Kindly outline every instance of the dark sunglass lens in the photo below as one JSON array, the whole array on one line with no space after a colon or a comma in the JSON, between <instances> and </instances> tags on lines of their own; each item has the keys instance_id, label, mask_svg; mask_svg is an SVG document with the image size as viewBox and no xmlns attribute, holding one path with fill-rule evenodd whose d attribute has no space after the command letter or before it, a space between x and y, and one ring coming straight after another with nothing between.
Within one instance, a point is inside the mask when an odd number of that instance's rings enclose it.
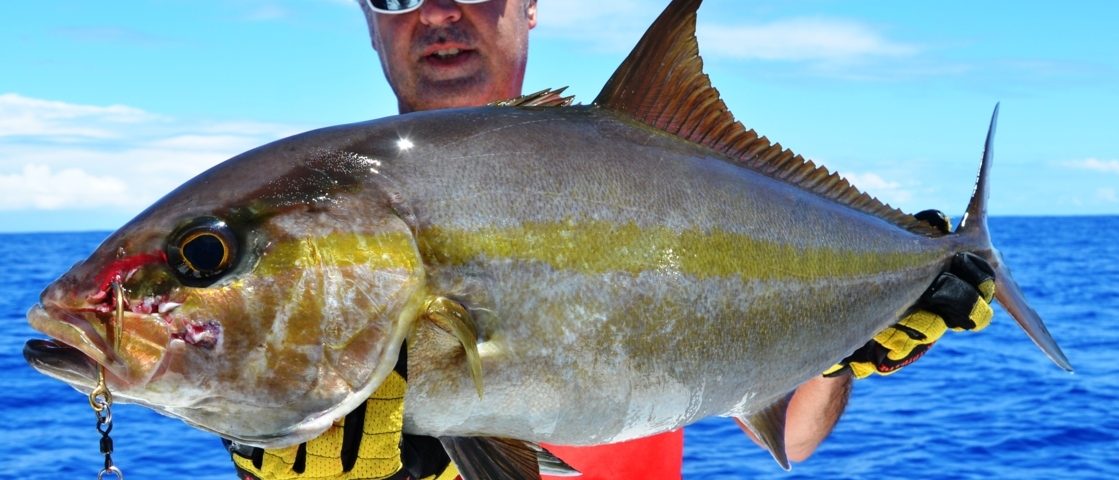
<instances>
[{"instance_id":1,"label":"dark sunglass lens","mask_svg":"<svg viewBox=\"0 0 1119 480\"><path fill-rule=\"evenodd\" d=\"M376 10L379 10L393 12L411 9L419 5L424 0L368 0L369 4Z\"/></svg>"}]
</instances>

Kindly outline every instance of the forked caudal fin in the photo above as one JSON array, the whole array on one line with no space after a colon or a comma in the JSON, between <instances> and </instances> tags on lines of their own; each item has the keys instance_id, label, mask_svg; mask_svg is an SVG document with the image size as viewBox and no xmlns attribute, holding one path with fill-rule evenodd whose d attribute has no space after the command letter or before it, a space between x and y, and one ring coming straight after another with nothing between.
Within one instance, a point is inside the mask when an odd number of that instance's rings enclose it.
<instances>
[{"instance_id":1,"label":"forked caudal fin","mask_svg":"<svg viewBox=\"0 0 1119 480\"><path fill-rule=\"evenodd\" d=\"M984 151L975 190L965 213L956 229L956 233L969 238L966 243L973 245L980 245L983 250L974 252L985 258L995 270L996 298L1038 347L1055 363L1063 369L1071 372L1072 368L1066 357L1051 335L1040 317L1027 303L1022 293L1001 256L991 243L987 222L987 207L989 172L991 167L993 154L993 139L996 127L999 107L996 103L985 142Z\"/></svg>"}]
</instances>

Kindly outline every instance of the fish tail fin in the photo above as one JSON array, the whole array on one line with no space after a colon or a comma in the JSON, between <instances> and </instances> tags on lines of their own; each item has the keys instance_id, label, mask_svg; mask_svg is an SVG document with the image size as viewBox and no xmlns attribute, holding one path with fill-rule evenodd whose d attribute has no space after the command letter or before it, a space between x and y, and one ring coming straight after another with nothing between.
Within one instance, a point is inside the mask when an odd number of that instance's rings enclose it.
<instances>
[{"instance_id":1,"label":"fish tail fin","mask_svg":"<svg viewBox=\"0 0 1119 480\"><path fill-rule=\"evenodd\" d=\"M1027 303L1024 296L998 251L992 246L987 223L988 183L993 153L993 141L1000 106L996 103L986 138L983 156L975 189L966 211L956 229L956 233L965 238L964 244L980 247L975 253L985 258L991 265L995 272L996 298L1036 345L1056 364L1063 369L1071 372L1072 368L1067 358L1051 335L1040 317Z\"/></svg>"}]
</instances>

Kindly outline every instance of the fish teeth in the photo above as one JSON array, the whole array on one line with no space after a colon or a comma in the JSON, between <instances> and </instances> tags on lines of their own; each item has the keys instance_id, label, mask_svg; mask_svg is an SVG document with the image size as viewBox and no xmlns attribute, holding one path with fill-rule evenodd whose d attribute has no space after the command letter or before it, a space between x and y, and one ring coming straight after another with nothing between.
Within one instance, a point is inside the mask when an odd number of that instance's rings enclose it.
<instances>
[{"instance_id":1,"label":"fish teeth","mask_svg":"<svg viewBox=\"0 0 1119 480\"><path fill-rule=\"evenodd\" d=\"M181 303L169 302L164 302L159 305L158 312L161 314L165 314L173 310L181 305Z\"/></svg>"},{"instance_id":2,"label":"fish teeth","mask_svg":"<svg viewBox=\"0 0 1119 480\"><path fill-rule=\"evenodd\" d=\"M150 314L153 310L156 300L151 297L147 297L140 302L131 305L131 310L133 313L144 314Z\"/></svg>"}]
</instances>

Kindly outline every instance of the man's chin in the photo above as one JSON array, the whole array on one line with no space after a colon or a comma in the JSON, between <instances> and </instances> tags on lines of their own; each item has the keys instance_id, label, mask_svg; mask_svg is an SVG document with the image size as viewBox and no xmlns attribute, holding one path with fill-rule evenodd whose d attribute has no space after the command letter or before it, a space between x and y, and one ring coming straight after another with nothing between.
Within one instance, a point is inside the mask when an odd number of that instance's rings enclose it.
<instances>
[{"instance_id":1,"label":"man's chin","mask_svg":"<svg viewBox=\"0 0 1119 480\"><path fill-rule=\"evenodd\" d=\"M416 111L480 106L497 101L506 100L506 96L495 93L487 87L486 83L475 76L442 80L426 80L420 83L416 91L416 98L408 103L412 106L406 111ZM401 104L403 114L406 105Z\"/></svg>"}]
</instances>

